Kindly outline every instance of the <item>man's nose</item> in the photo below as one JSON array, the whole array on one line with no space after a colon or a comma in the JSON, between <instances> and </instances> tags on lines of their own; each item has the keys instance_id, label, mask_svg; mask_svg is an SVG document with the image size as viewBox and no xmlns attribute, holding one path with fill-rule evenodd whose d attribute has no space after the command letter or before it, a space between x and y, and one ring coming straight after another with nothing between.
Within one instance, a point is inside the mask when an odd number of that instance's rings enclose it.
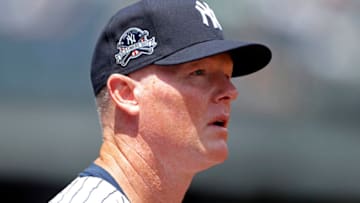
<instances>
[{"instance_id":1,"label":"man's nose","mask_svg":"<svg viewBox=\"0 0 360 203\"><path fill-rule=\"evenodd\" d=\"M218 87L220 87L219 90L218 94L216 98L216 103L227 101L225 102L231 102L237 99L238 95L238 91L237 89L231 81L231 80L226 78L225 82L223 79L222 83L223 84Z\"/></svg>"}]
</instances>

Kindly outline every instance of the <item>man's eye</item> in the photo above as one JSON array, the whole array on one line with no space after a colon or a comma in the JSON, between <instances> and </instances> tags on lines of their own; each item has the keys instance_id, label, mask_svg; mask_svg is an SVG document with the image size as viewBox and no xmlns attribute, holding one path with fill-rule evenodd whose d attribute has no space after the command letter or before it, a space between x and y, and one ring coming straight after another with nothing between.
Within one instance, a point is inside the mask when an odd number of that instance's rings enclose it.
<instances>
[{"instance_id":1,"label":"man's eye","mask_svg":"<svg viewBox=\"0 0 360 203\"><path fill-rule=\"evenodd\" d=\"M204 75L205 74L205 70L201 69L199 69L194 71L190 74L196 76Z\"/></svg>"}]
</instances>

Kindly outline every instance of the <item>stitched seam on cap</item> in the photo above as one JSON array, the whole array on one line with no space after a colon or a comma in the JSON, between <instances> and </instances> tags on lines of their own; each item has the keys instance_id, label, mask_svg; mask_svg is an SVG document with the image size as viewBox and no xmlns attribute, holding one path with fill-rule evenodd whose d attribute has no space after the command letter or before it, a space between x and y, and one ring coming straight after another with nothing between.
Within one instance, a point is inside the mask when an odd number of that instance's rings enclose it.
<instances>
[{"instance_id":1,"label":"stitched seam on cap","mask_svg":"<svg viewBox=\"0 0 360 203\"><path fill-rule=\"evenodd\" d=\"M143 5L143 10L147 12L146 13L145 17L149 19L150 19L150 23L152 28L153 28L154 33L151 35L154 36L156 40L158 36L157 33L158 33L152 17L151 16L149 12L150 9L146 9L149 8L151 8L151 12L153 12L153 8L148 4L148 1L143 1L145 0L141 1L143 2L142 7ZM156 48L155 46L154 51L155 53L153 54L157 55L156 52L157 54L156 49ZM157 46L160 46L159 43ZM159 42L158 40L157 42Z\"/></svg>"}]
</instances>

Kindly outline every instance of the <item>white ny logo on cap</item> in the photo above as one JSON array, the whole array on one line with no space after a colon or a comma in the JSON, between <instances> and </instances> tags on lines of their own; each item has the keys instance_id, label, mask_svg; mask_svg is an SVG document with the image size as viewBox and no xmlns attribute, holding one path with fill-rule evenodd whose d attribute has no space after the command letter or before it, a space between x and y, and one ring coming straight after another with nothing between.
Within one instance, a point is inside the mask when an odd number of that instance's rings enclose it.
<instances>
[{"instance_id":1,"label":"white ny logo on cap","mask_svg":"<svg viewBox=\"0 0 360 203\"><path fill-rule=\"evenodd\" d=\"M208 17L212 21L213 27L222 30L222 28L213 11L208 5L207 3L203 2L201 2L197 0L195 8L199 11L202 17L203 21L204 24L208 26L209 26Z\"/></svg>"}]
</instances>

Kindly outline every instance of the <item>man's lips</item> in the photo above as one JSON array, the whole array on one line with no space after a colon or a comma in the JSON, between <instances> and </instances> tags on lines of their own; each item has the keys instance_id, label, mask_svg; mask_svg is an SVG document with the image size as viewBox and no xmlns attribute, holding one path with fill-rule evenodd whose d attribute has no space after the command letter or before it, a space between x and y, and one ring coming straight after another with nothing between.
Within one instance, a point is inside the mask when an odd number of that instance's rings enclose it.
<instances>
[{"instance_id":1,"label":"man's lips","mask_svg":"<svg viewBox=\"0 0 360 203\"><path fill-rule=\"evenodd\" d=\"M229 116L227 115L221 115L217 116L213 119L209 123L208 125L221 127L223 128L227 128L228 126L229 120Z\"/></svg>"}]
</instances>

